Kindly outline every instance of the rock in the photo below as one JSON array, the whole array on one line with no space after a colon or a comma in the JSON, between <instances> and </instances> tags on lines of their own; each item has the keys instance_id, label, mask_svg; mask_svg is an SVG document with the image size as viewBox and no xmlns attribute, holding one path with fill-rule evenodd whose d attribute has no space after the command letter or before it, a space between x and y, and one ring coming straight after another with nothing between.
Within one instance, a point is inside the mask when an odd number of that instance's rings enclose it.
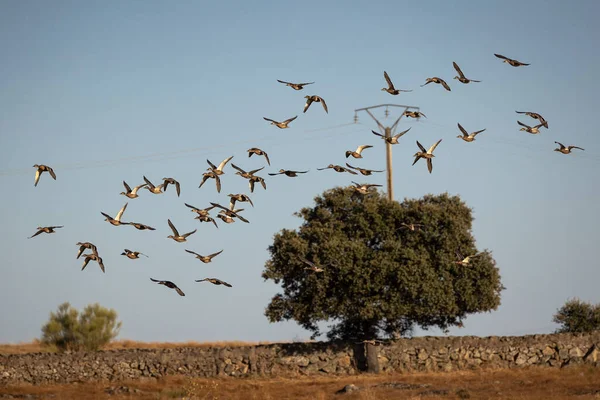
<instances>
[{"instance_id":1,"label":"rock","mask_svg":"<svg viewBox=\"0 0 600 400\"><path fill-rule=\"evenodd\" d=\"M517 357L515 359L515 364L519 366L526 364L526 363L528 359L526 355L521 353L518 353Z\"/></svg>"},{"instance_id":2,"label":"rock","mask_svg":"<svg viewBox=\"0 0 600 400\"><path fill-rule=\"evenodd\" d=\"M555 350L549 346L546 346L542 352L543 355L550 356L555 354Z\"/></svg>"},{"instance_id":3,"label":"rock","mask_svg":"<svg viewBox=\"0 0 600 400\"><path fill-rule=\"evenodd\" d=\"M340 394L349 393L360 390L360 388L353 384L348 384L350 385L347 385L343 388L337 391L336 393Z\"/></svg>"}]
</instances>

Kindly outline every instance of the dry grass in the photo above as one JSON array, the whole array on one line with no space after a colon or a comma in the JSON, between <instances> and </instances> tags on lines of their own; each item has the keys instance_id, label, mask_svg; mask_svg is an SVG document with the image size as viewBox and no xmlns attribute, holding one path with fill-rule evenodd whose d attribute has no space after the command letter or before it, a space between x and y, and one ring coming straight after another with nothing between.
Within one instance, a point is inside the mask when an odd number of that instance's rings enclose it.
<instances>
[{"instance_id":1,"label":"dry grass","mask_svg":"<svg viewBox=\"0 0 600 400\"><path fill-rule=\"evenodd\" d=\"M103 348L107 350L132 349L167 349L189 347L199 348L218 347L231 347L252 346L275 343L273 342L254 342L232 341L206 342L197 342L193 341L183 342L142 342L130 340L120 340L112 342ZM39 340L35 340L27 343L7 344L0 344L0 354L20 354L46 352L53 352L53 348L43 345Z\"/></svg>"},{"instance_id":2,"label":"dry grass","mask_svg":"<svg viewBox=\"0 0 600 400\"><path fill-rule=\"evenodd\" d=\"M236 378L188 379L181 377L172 377L155 382L101 383L68 385L40 386L0 387L0 398L3 394L22 395L32 394L42 398L46 395L53 395L56 400L87 399L164 399L239 400L283 400L287 399L344 400L379 400L383 399L398 400L402 399L421 400L490 399L523 400L560 400L572 398L579 400L600 400L600 369L588 366L579 366L561 369L536 367L524 369L485 371L466 371L446 373L420 373L369 375L334 377L299 377L294 379ZM357 385L361 390L347 394L335 394L338 390L349 384ZM118 388L122 386L129 387L130 393L118 392L110 396L104 391L108 388ZM394 388L380 385L393 382L405 384L420 385L407 388ZM131 394L134 389L140 391Z\"/></svg>"}]
</instances>

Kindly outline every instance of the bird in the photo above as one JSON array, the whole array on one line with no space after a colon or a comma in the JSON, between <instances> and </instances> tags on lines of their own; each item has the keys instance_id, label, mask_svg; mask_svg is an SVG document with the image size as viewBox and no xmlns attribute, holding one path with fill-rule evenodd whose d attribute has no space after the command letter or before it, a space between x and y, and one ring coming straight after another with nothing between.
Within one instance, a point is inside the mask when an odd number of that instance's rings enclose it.
<instances>
[{"instance_id":1,"label":"bird","mask_svg":"<svg viewBox=\"0 0 600 400\"><path fill-rule=\"evenodd\" d=\"M209 211L216 207L212 206L202 209L200 209L187 203L183 203L186 204L184 205L191 209L192 212L196 212L199 215L203 216L207 216L209 215Z\"/></svg>"},{"instance_id":2,"label":"bird","mask_svg":"<svg viewBox=\"0 0 600 400\"><path fill-rule=\"evenodd\" d=\"M196 282L200 282L207 281L215 285L223 285L227 287L232 287L232 285L226 282L216 278L206 278L199 280L195 280Z\"/></svg>"},{"instance_id":3,"label":"bird","mask_svg":"<svg viewBox=\"0 0 600 400\"><path fill-rule=\"evenodd\" d=\"M215 174L220 175L224 174L223 169L226 164L234 157L230 156L222 161L219 165L218 167L211 163L208 159L206 160L210 167L208 170L213 171Z\"/></svg>"},{"instance_id":4,"label":"bird","mask_svg":"<svg viewBox=\"0 0 600 400\"><path fill-rule=\"evenodd\" d=\"M168 223L173 233L173 235L166 236L168 237L166 238L170 238L178 242L185 242L187 239L187 237L193 234L198 230L196 229L194 230L185 234L181 235L179 233L171 221L168 218Z\"/></svg>"},{"instance_id":5,"label":"bird","mask_svg":"<svg viewBox=\"0 0 600 400\"><path fill-rule=\"evenodd\" d=\"M430 174L432 171L432 158L436 156L434 156L433 152L442 140L443 139L440 139L433 145L427 150L417 141L416 142L419 147L421 151L414 154L415 159L412 165L414 165L420 158L424 158L427 159L427 166Z\"/></svg>"},{"instance_id":6,"label":"bird","mask_svg":"<svg viewBox=\"0 0 600 400\"><path fill-rule=\"evenodd\" d=\"M264 156L269 166L270 166L270 161L267 153L264 151L258 148L251 148L247 150L248 154L248 157L250 157L254 154L258 156Z\"/></svg>"},{"instance_id":7,"label":"bird","mask_svg":"<svg viewBox=\"0 0 600 400\"><path fill-rule=\"evenodd\" d=\"M532 134L538 134L540 133L539 128L545 125L544 124L544 123L539 124L533 127L527 125L519 121L517 121L518 124L522 126L522 128L520 128L520 131L525 131Z\"/></svg>"},{"instance_id":8,"label":"bird","mask_svg":"<svg viewBox=\"0 0 600 400\"><path fill-rule=\"evenodd\" d=\"M346 163L346 167L347 166L352 169L359 171L362 175L366 176L370 176L373 173L383 172L383 170L373 170L356 167L349 165L351 164Z\"/></svg>"},{"instance_id":9,"label":"bird","mask_svg":"<svg viewBox=\"0 0 600 400\"><path fill-rule=\"evenodd\" d=\"M367 194L372 187L380 187L383 185L377 184L360 184L353 181L351 182L355 185L351 187L358 193L363 194Z\"/></svg>"},{"instance_id":10,"label":"bird","mask_svg":"<svg viewBox=\"0 0 600 400\"><path fill-rule=\"evenodd\" d=\"M249 179L257 172L258 172L265 168L263 167L253 170L247 172L234 164L232 164L232 167L237 170L236 174L239 175L244 178Z\"/></svg>"},{"instance_id":11,"label":"bird","mask_svg":"<svg viewBox=\"0 0 600 400\"><path fill-rule=\"evenodd\" d=\"M147 183L146 183L136 186L132 189L131 188L124 180L123 184L126 190L126 192L121 192L120 194L125 196L131 199L139 197L138 193L137 195L139 189L147 186Z\"/></svg>"},{"instance_id":12,"label":"bird","mask_svg":"<svg viewBox=\"0 0 600 400\"><path fill-rule=\"evenodd\" d=\"M395 89L395 88L389 76L385 70L384 73L384 77L388 85L387 89L386 87L385 87L380 90L385 91L392 95L397 95L401 92L412 92L412 90L407 90Z\"/></svg>"},{"instance_id":13,"label":"bird","mask_svg":"<svg viewBox=\"0 0 600 400\"><path fill-rule=\"evenodd\" d=\"M479 255L479 253L469 256L465 257L464 258L458 250L456 250L456 254L460 261L454 261L454 263L460 265L465 266L469 265L471 258L475 257Z\"/></svg>"},{"instance_id":14,"label":"bird","mask_svg":"<svg viewBox=\"0 0 600 400\"><path fill-rule=\"evenodd\" d=\"M105 266L104 266L102 258L97 254L95 253L91 253L93 254L83 254L84 258L85 256L84 262L82 266L81 271L83 271L86 267L88 265L89 261L96 261L103 273L105 273Z\"/></svg>"},{"instance_id":15,"label":"bird","mask_svg":"<svg viewBox=\"0 0 600 400\"><path fill-rule=\"evenodd\" d=\"M249 188L252 194L253 192L255 183L257 182L261 183L262 187L266 190L266 183L263 177L255 176L254 175L249 178Z\"/></svg>"},{"instance_id":16,"label":"bird","mask_svg":"<svg viewBox=\"0 0 600 400\"><path fill-rule=\"evenodd\" d=\"M456 79L460 82L466 84L470 83L471 82L480 82L482 81L470 79L466 78L459 66L455 63L457 62L453 62L453 65L455 69L459 75L454 77L454 79Z\"/></svg>"},{"instance_id":17,"label":"bird","mask_svg":"<svg viewBox=\"0 0 600 400\"><path fill-rule=\"evenodd\" d=\"M232 218L237 218L241 220L246 223L249 223L249 221L240 215L238 213L244 210L242 209L231 210L217 203L215 203L211 202L210 204L214 206L222 209L220 213Z\"/></svg>"},{"instance_id":18,"label":"bird","mask_svg":"<svg viewBox=\"0 0 600 400\"><path fill-rule=\"evenodd\" d=\"M194 218L195 219L197 219L201 222L212 222L218 229L218 226L216 222L213 218L208 215L199 215Z\"/></svg>"},{"instance_id":19,"label":"bird","mask_svg":"<svg viewBox=\"0 0 600 400\"><path fill-rule=\"evenodd\" d=\"M359 145L355 151L348 150L345 154L345 155L347 159L350 155L351 156L354 158L363 158L361 152L362 154L362 151L368 148L372 148L374 146L370 145Z\"/></svg>"},{"instance_id":20,"label":"bird","mask_svg":"<svg viewBox=\"0 0 600 400\"><path fill-rule=\"evenodd\" d=\"M319 273L324 272L324 269L320 267L319 267L314 263L308 260L301 256L297 256L298 259L304 263L308 265L308 266L304 268L306 270L310 270L316 273Z\"/></svg>"},{"instance_id":21,"label":"bird","mask_svg":"<svg viewBox=\"0 0 600 400\"><path fill-rule=\"evenodd\" d=\"M35 176L35 179L34 186L37 186L38 183L41 175L44 172L48 172L55 181L56 179L56 175L52 168L46 165L40 164L41 165L36 164L32 167L37 168Z\"/></svg>"},{"instance_id":22,"label":"bird","mask_svg":"<svg viewBox=\"0 0 600 400\"><path fill-rule=\"evenodd\" d=\"M94 254L98 255L97 247L93 244L89 242L77 242L76 245L79 246L79 250L76 258L79 259L82 254L86 249L90 249L93 253Z\"/></svg>"},{"instance_id":23,"label":"bird","mask_svg":"<svg viewBox=\"0 0 600 400\"><path fill-rule=\"evenodd\" d=\"M126 224L134 226L136 229L141 230L155 230L155 228L149 226L144 224L133 222L124 223L122 224Z\"/></svg>"},{"instance_id":24,"label":"bird","mask_svg":"<svg viewBox=\"0 0 600 400\"><path fill-rule=\"evenodd\" d=\"M312 84L314 84L314 82L304 83L293 83L280 80L276 80L279 82L296 90L302 90L304 86Z\"/></svg>"},{"instance_id":25,"label":"bird","mask_svg":"<svg viewBox=\"0 0 600 400\"><path fill-rule=\"evenodd\" d=\"M387 137L384 135L376 132L372 130L372 133L377 136L381 137L385 142L391 144L391 145L398 144L398 139L408 132L411 128L408 128L408 129L397 134L389 137Z\"/></svg>"},{"instance_id":26,"label":"bird","mask_svg":"<svg viewBox=\"0 0 600 400\"><path fill-rule=\"evenodd\" d=\"M516 113L520 114L524 114L531 117L532 118L539 120L542 125L543 126L548 129L548 123L539 113L531 112L524 112L516 111Z\"/></svg>"},{"instance_id":27,"label":"bird","mask_svg":"<svg viewBox=\"0 0 600 400\"><path fill-rule=\"evenodd\" d=\"M333 169L335 171L340 173L347 172L354 175L358 175L356 174L358 173L350 169L342 167L342 166L331 164L330 163L327 167L321 168L317 168L317 170Z\"/></svg>"},{"instance_id":28,"label":"bird","mask_svg":"<svg viewBox=\"0 0 600 400\"><path fill-rule=\"evenodd\" d=\"M448 85L443 79L437 77L434 77L430 78L426 78L426 83L420 86L422 87L431 83L441 84L447 91L451 91L450 87Z\"/></svg>"},{"instance_id":29,"label":"bird","mask_svg":"<svg viewBox=\"0 0 600 400\"><path fill-rule=\"evenodd\" d=\"M177 194L178 198L180 195L180 183L176 180L173 178L163 178L163 188L166 193L167 190L168 184L175 185L175 187Z\"/></svg>"},{"instance_id":30,"label":"bird","mask_svg":"<svg viewBox=\"0 0 600 400\"><path fill-rule=\"evenodd\" d=\"M245 194L227 194L230 198L230 209L232 209L233 211L236 202L248 202L250 203L252 207L254 207L253 203L249 196Z\"/></svg>"},{"instance_id":31,"label":"bird","mask_svg":"<svg viewBox=\"0 0 600 400\"><path fill-rule=\"evenodd\" d=\"M216 187L218 193L220 193L221 189L221 182L218 174L213 170L211 170L211 171L203 173L203 177L201 182L199 186L200 189L208 179L215 179Z\"/></svg>"},{"instance_id":32,"label":"bird","mask_svg":"<svg viewBox=\"0 0 600 400\"><path fill-rule=\"evenodd\" d=\"M105 221L107 221L111 224L115 226L118 226L122 224L127 224L129 223L122 222L121 219L122 216L127 207L128 203L125 203L125 205L119 211L114 219L107 214L103 212L100 213L105 217Z\"/></svg>"},{"instance_id":33,"label":"bird","mask_svg":"<svg viewBox=\"0 0 600 400\"><path fill-rule=\"evenodd\" d=\"M274 125L281 129L289 128L288 124L295 120L298 117L296 116L292 118L290 118L282 122L280 122L264 117L263 118L264 120L272 122L271 123L271 125Z\"/></svg>"},{"instance_id":34,"label":"bird","mask_svg":"<svg viewBox=\"0 0 600 400\"><path fill-rule=\"evenodd\" d=\"M164 186L164 184L161 184L157 186L153 185L145 176L143 178L147 184L148 185L144 187L147 189L152 193L155 194L162 194L163 192L162 190Z\"/></svg>"},{"instance_id":35,"label":"bird","mask_svg":"<svg viewBox=\"0 0 600 400\"><path fill-rule=\"evenodd\" d=\"M195 252L186 249L185 251L191 254L194 254L196 257L198 259L204 263L210 263L214 257L215 257L223 252L223 250L220 251L215 253L210 254L206 256L201 255Z\"/></svg>"},{"instance_id":36,"label":"bird","mask_svg":"<svg viewBox=\"0 0 600 400\"><path fill-rule=\"evenodd\" d=\"M30 235L29 239L34 237L42 233L49 233L47 234L55 233L55 229L62 228L64 227L62 226L50 226L48 227L37 227L37 232L31 236Z\"/></svg>"},{"instance_id":37,"label":"bird","mask_svg":"<svg viewBox=\"0 0 600 400\"><path fill-rule=\"evenodd\" d=\"M494 54L496 57L504 60L503 62L507 63L513 67L526 66L530 65L531 64L523 63L514 59L511 59L502 55L494 53Z\"/></svg>"},{"instance_id":38,"label":"bird","mask_svg":"<svg viewBox=\"0 0 600 400\"><path fill-rule=\"evenodd\" d=\"M322 97L315 95L308 96L308 95L304 97L307 99L304 108L303 113L307 113L306 112L312 103L315 102L321 103L326 113L328 113L328 109L327 105L325 101Z\"/></svg>"},{"instance_id":39,"label":"bird","mask_svg":"<svg viewBox=\"0 0 600 400\"><path fill-rule=\"evenodd\" d=\"M177 285L170 281L161 280L157 280L152 278L150 278L150 280L159 284L167 287L173 289L175 289L177 293L181 296L185 296L184 292L179 288L178 289Z\"/></svg>"},{"instance_id":40,"label":"bird","mask_svg":"<svg viewBox=\"0 0 600 400\"><path fill-rule=\"evenodd\" d=\"M419 111L410 111L406 110L408 111L404 111L402 115L408 117L415 118L419 118L422 116L427 118L426 115Z\"/></svg>"},{"instance_id":41,"label":"bird","mask_svg":"<svg viewBox=\"0 0 600 400\"><path fill-rule=\"evenodd\" d=\"M463 140L467 142L471 142L476 140L475 139L476 135L486 130L487 129L476 131L470 134L468 134L466 130L462 127L460 123L457 123L458 127L462 133L462 135L458 135L457 138L461 138Z\"/></svg>"},{"instance_id":42,"label":"bird","mask_svg":"<svg viewBox=\"0 0 600 400\"><path fill-rule=\"evenodd\" d=\"M130 259L139 259L139 255L143 255L147 257L149 256L137 251L133 251L126 249L123 250L125 251L120 254L123 255L129 258Z\"/></svg>"},{"instance_id":43,"label":"bird","mask_svg":"<svg viewBox=\"0 0 600 400\"><path fill-rule=\"evenodd\" d=\"M280 169L277 173L269 173L270 176L281 175L281 174L285 175L289 177L297 177L299 173L300 174L303 174L309 172L309 170L305 171L297 171Z\"/></svg>"},{"instance_id":44,"label":"bird","mask_svg":"<svg viewBox=\"0 0 600 400\"><path fill-rule=\"evenodd\" d=\"M402 223L400 229L407 229L414 232L415 231L424 226L423 224L407 223Z\"/></svg>"},{"instance_id":45,"label":"bird","mask_svg":"<svg viewBox=\"0 0 600 400\"><path fill-rule=\"evenodd\" d=\"M221 212L220 211L217 215L217 217L221 219L224 223L230 224L235 222L235 218L232 217L224 214Z\"/></svg>"},{"instance_id":46,"label":"bird","mask_svg":"<svg viewBox=\"0 0 600 400\"><path fill-rule=\"evenodd\" d=\"M553 150L560 152L564 154L570 154L572 149L575 149L586 150L582 148L574 145L565 146L561 143L556 141L554 142L560 146L561 147Z\"/></svg>"}]
</instances>

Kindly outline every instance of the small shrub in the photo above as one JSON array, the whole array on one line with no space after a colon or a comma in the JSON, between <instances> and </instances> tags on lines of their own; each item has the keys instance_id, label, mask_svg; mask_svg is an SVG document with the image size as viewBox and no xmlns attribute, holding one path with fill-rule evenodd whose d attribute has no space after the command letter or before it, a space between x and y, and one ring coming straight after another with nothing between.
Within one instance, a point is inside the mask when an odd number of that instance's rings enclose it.
<instances>
[{"instance_id":1,"label":"small shrub","mask_svg":"<svg viewBox=\"0 0 600 400\"><path fill-rule=\"evenodd\" d=\"M105 308L96 303L86 306L81 314L67 302L58 306L57 312L51 312L49 321L42 327L42 343L53 347L60 351L72 350L76 351L81 350L95 351L107 344L117 336L122 323L117 321L117 314L115 310Z\"/></svg>"},{"instance_id":2,"label":"small shrub","mask_svg":"<svg viewBox=\"0 0 600 400\"><path fill-rule=\"evenodd\" d=\"M567 301L557 312L553 318L553 322L561 325L561 327L557 329L556 333L575 332L590 332L600 329L600 304L593 304L584 302L576 298Z\"/></svg>"}]
</instances>

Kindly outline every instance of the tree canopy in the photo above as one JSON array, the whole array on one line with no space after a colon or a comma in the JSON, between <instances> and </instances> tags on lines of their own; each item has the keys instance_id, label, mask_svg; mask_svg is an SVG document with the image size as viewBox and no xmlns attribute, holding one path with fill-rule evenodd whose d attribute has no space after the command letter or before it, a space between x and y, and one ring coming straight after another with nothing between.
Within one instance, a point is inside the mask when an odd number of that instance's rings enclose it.
<instances>
[{"instance_id":1,"label":"tree canopy","mask_svg":"<svg viewBox=\"0 0 600 400\"><path fill-rule=\"evenodd\" d=\"M557 312L553 318L553 322L562 325L557 330L558 333L569 332L589 332L597 330L600 330L600 304L595 304L584 302L576 298L567 301Z\"/></svg>"},{"instance_id":2,"label":"tree canopy","mask_svg":"<svg viewBox=\"0 0 600 400\"><path fill-rule=\"evenodd\" d=\"M265 312L271 322L294 320L312 333L313 339L322 334L317 323L325 320L331 323L327 338L364 340L410 334L415 326L447 328L459 324L468 314L494 310L499 306L502 287L498 270L489 251L477 252L471 230L473 218L471 210L458 196L440 195L427 195L420 199L407 199L401 203L387 200L382 193L373 190L362 196L351 187L336 187L315 198L315 207L302 209L294 214L305 221L297 230L284 229L277 233L268 249L272 257L266 262L263 278L282 285L283 292L273 297ZM318 272L310 269L309 262L324 271ZM476 254L463 265L456 263Z\"/></svg>"}]
</instances>

